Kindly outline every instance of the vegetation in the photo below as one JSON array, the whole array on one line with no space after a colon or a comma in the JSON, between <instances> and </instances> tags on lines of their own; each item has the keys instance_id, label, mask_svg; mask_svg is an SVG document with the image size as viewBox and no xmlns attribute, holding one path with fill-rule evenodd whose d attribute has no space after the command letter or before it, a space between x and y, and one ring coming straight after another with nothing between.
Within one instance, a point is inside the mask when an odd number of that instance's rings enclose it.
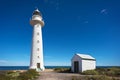
<instances>
[{"instance_id":1,"label":"vegetation","mask_svg":"<svg viewBox=\"0 0 120 80\"><path fill-rule=\"evenodd\" d=\"M0 73L0 80L32 80L36 79L39 75L38 71L37 73L36 70L32 70L34 69L30 70L29 70L25 72L21 72L23 73L17 71L17 72L9 71L3 72L5 73Z\"/></svg>"},{"instance_id":2,"label":"vegetation","mask_svg":"<svg viewBox=\"0 0 120 80\"><path fill-rule=\"evenodd\" d=\"M88 70L81 73L79 74L85 75L87 76L79 76L81 77L73 76L72 75L71 80L120 80L120 68L114 67L112 68L98 68L94 70ZM71 69L69 68L55 68L54 71L59 72L71 72Z\"/></svg>"},{"instance_id":3,"label":"vegetation","mask_svg":"<svg viewBox=\"0 0 120 80\"><path fill-rule=\"evenodd\" d=\"M115 67L111 68L102 68L104 69L100 68L96 69L96 71L100 72L98 73L102 75L113 76L120 76L120 68L116 68Z\"/></svg>"},{"instance_id":4,"label":"vegetation","mask_svg":"<svg viewBox=\"0 0 120 80\"><path fill-rule=\"evenodd\" d=\"M69 68L55 68L54 71L59 72L65 72L63 73L67 72L65 73L70 72L71 72L71 69Z\"/></svg>"},{"instance_id":5,"label":"vegetation","mask_svg":"<svg viewBox=\"0 0 120 80\"><path fill-rule=\"evenodd\" d=\"M87 75L101 75L112 76L116 76L114 77L120 76L120 68L99 68L95 70L89 70L82 72L82 74Z\"/></svg>"},{"instance_id":6,"label":"vegetation","mask_svg":"<svg viewBox=\"0 0 120 80\"><path fill-rule=\"evenodd\" d=\"M29 80L27 79L31 80L35 79L39 76L38 72L35 71L37 70L32 69L30 70L29 70L26 72L20 74L20 76L18 76L18 80Z\"/></svg>"},{"instance_id":7,"label":"vegetation","mask_svg":"<svg viewBox=\"0 0 120 80\"><path fill-rule=\"evenodd\" d=\"M87 76L76 78L78 77L72 77L72 80L116 80L118 79L114 79L104 75L95 75L97 76L93 75L95 76Z\"/></svg>"},{"instance_id":8,"label":"vegetation","mask_svg":"<svg viewBox=\"0 0 120 80\"><path fill-rule=\"evenodd\" d=\"M84 78L84 80L120 80L120 68L118 68L116 67L116 68L114 67L113 68L97 68L96 70L88 70L81 73L81 74L84 74L84 75L90 75ZM79 80L79 79L73 79L73 80ZM81 78L80 80L82 80ZM95 75L93 76L93 75ZM90 76L91 75L91 76Z\"/></svg>"},{"instance_id":9,"label":"vegetation","mask_svg":"<svg viewBox=\"0 0 120 80\"><path fill-rule=\"evenodd\" d=\"M120 80L120 68L98 68L95 70L88 70L81 73L83 76L72 76L70 80ZM8 71L0 71L0 80L35 80L39 75L39 73L32 69L33 70L24 71L26 72L19 72L17 71L18 72ZM70 68L55 68L54 71L59 72L65 72L63 73L67 72L71 72Z\"/></svg>"},{"instance_id":10,"label":"vegetation","mask_svg":"<svg viewBox=\"0 0 120 80\"><path fill-rule=\"evenodd\" d=\"M98 71L94 70L88 70L86 71L85 71L81 74L88 75L98 75L99 74Z\"/></svg>"}]
</instances>

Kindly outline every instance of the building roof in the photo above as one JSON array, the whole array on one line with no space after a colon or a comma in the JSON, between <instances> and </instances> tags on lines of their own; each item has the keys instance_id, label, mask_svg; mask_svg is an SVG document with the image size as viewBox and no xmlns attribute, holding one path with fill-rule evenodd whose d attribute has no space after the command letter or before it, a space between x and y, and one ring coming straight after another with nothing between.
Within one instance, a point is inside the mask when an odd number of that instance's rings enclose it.
<instances>
[{"instance_id":1,"label":"building roof","mask_svg":"<svg viewBox=\"0 0 120 80\"><path fill-rule=\"evenodd\" d=\"M38 15L42 16L41 12L37 9L33 12L33 15Z\"/></svg>"},{"instance_id":2,"label":"building roof","mask_svg":"<svg viewBox=\"0 0 120 80\"><path fill-rule=\"evenodd\" d=\"M91 56L86 54L76 54L76 55L85 60L94 60L96 59Z\"/></svg>"}]
</instances>

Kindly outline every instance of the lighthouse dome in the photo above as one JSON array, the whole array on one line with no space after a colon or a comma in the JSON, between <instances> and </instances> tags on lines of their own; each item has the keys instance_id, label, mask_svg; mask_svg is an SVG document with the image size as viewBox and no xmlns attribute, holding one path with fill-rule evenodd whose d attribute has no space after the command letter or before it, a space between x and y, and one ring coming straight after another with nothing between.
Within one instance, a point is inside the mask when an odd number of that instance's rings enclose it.
<instances>
[{"instance_id":1,"label":"lighthouse dome","mask_svg":"<svg viewBox=\"0 0 120 80\"><path fill-rule=\"evenodd\" d=\"M38 15L42 16L41 12L37 9L33 12L33 15Z\"/></svg>"}]
</instances>

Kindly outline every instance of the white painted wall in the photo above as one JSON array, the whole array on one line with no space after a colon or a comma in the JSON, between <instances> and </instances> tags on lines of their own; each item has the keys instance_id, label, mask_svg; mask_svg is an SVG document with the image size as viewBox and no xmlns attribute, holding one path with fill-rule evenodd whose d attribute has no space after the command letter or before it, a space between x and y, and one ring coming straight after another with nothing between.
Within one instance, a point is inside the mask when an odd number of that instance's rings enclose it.
<instances>
[{"instance_id":1,"label":"white painted wall","mask_svg":"<svg viewBox=\"0 0 120 80\"><path fill-rule=\"evenodd\" d=\"M30 68L32 69L36 69L37 67L37 63L40 63L40 68L44 70L43 57L43 49L42 38L42 34L41 25L40 24L36 24L33 28L33 37L32 41L33 39L32 44L32 50L31 57ZM39 43L37 43L37 40L39 40ZM39 51L37 50L39 47ZM39 33L39 35L36 34ZM38 57L39 55L39 59Z\"/></svg>"},{"instance_id":2,"label":"white painted wall","mask_svg":"<svg viewBox=\"0 0 120 80\"><path fill-rule=\"evenodd\" d=\"M96 69L96 61L88 60L82 60L82 72L88 70L92 70Z\"/></svg>"}]
</instances>

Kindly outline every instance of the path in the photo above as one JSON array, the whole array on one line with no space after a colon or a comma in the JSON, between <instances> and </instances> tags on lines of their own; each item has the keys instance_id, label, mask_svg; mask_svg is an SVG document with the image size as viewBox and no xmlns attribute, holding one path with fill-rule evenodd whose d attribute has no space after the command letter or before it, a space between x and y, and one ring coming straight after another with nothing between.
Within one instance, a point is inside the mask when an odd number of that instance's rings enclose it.
<instances>
[{"instance_id":1,"label":"path","mask_svg":"<svg viewBox=\"0 0 120 80\"><path fill-rule=\"evenodd\" d=\"M50 69L51 70L47 69L49 70L45 70L44 72L40 72L40 77L36 80L72 80L72 77L75 76L81 76L79 74L67 73L60 73L54 72L54 71Z\"/></svg>"}]
</instances>

